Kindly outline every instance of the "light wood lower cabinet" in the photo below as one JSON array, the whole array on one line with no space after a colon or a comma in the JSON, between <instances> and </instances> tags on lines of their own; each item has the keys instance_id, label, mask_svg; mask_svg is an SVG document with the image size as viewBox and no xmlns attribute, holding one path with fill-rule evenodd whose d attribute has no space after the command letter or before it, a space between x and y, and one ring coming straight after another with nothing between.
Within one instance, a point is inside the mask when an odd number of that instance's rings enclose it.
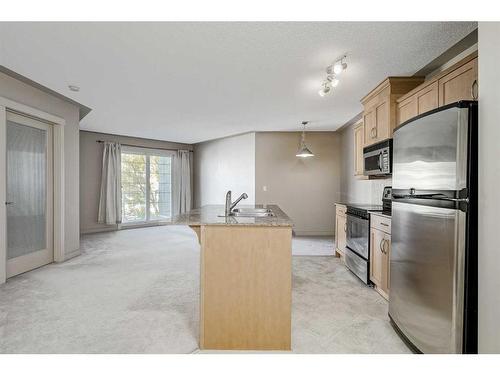
<instances>
[{"instance_id":1,"label":"light wood lower cabinet","mask_svg":"<svg viewBox=\"0 0 500 375\"><path fill-rule=\"evenodd\" d=\"M200 335L200 349L237 350L290 350L291 346L291 244L292 236L291 227L218 225L202 225L198 232L201 236Z\"/></svg>"},{"instance_id":2,"label":"light wood lower cabinet","mask_svg":"<svg viewBox=\"0 0 500 375\"><path fill-rule=\"evenodd\" d=\"M336 220L335 235L336 251L336 255L343 257L345 251L346 245L346 231L347 227L346 218L346 206L342 205L336 204Z\"/></svg>"},{"instance_id":3,"label":"light wood lower cabinet","mask_svg":"<svg viewBox=\"0 0 500 375\"><path fill-rule=\"evenodd\" d=\"M390 260L391 244L390 223L390 219L385 217L372 215L372 222L374 217L378 225L371 225L370 232L370 280L375 284L375 288L384 298L389 299L390 273ZM380 227L387 228L387 232L378 228L382 228Z\"/></svg>"}]
</instances>

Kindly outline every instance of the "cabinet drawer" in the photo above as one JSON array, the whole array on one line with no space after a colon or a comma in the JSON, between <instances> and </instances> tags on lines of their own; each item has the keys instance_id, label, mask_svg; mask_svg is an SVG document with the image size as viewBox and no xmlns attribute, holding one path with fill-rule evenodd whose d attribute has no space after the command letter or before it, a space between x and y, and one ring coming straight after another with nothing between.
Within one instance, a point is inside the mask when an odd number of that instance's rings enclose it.
<instances>
[{"instance_id":1,"label":"cabinet drawer","mask_svg":"<svg viewBox=\"0 0 500 375\"><path fill-rule=\"evenodd\" d=\"M382 231L388 234L391 234L391 219L387 217L379 215L374 214L370 214L370 225L371 227Z\"/></svg>"},{"instance_id":2,"label":"cabinet drawer","mask_svg":"<svg viewBox=\"0 0 500 375\"><path fill-rule=\"evenodd\" d=\"M346 206L337 204L336 207L336 215L341 216L346 216Z\"/></svg>"}]
</instances>

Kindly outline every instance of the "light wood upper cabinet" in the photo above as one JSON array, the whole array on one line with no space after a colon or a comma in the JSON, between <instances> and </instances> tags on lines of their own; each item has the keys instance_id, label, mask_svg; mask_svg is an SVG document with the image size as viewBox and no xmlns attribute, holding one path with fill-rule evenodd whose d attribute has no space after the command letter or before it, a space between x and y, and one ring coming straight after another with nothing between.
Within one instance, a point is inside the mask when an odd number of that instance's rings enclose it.
<instances>
[{"instance_id":1,"label":"light wood upper cabinet","mask_svg":"<svg viewBox=\"0 0 500 375\"><path fill-rule=\"evenodd\" d=\"M355 149L354 162L354 167L355 171L354 172L355 176L360 177L358 176L363 176L364 170L363 148L364 146L364 124L362 120L355 124L354 131L354 138L355 144L354 151Z\"/></svg>"},{"instance_id":2,"label":"light wood upper cabinet","mask_svg":"<svg viewBox=\"0 0 500 375\"><path fill-rule=\"evenodd\" d=\"M398 100L397 109L397 126L408 120L416 116L436 108L438 107L438 82L434 82L427 85L410 96L402 100Z\"/></svg>"},{"instance_id":3,"label":"light wood upper cabinet","mask_svg":"<svg viewBox=\"0 0 500 375\"><path fill-rule=\"evenodd\" d=\"M438 84L439 83L435 82L430 84L415 94L417 107L417 115L427 112L438 107Z\"/></svg>"},{"instance_id":4,"label":"light wood upper cabinet","mask_svg":"<svg viewBox=\"0 0 500 375\"><path fill-rule=\"evenodd\" d=\"M401 97L397 101L396 109L397 117L397 126L408 120L416 116L444 105L461 100L474 100L473 96L477 97L477 80L478 76L477 71L477 51L442 72L433 77Z\"/></svg>"},{"instance_id":5,"label":"light wood upper cabinet","mask_svg":"<svg viewBox=\"0 0 500 375\"><path fill-rule=\"evenodd\" d=\"M364 107L363 119L364 121L364 145L367 146L384 140L392 137L392 133L396 125L396 99L398 98L423 82L424 77L389 77L380 84L366 96L361 101Z\"/></svg>"},{"instance_id":6,"label":"light wood upper cabinet","mask_svg":"<svg viewBox=\"0 0 500 375\"><path fill-rule=\"evenodd\" d=\"M474 82L477 82L478 75L477 70L477 58L476 58L453 71L438 80L439 90L439 105L441 106L461 100L473 100L473 92L475 91Z\"/></svg>"},{"instance_id":7,"label":"light wood upper cabinet","mask_svg":"<svg viewBox=\"0 0 500 375\"><path fill-rule=\"evenodd\" d=\"M364 111L363 115L364 129L364 145L366 145L370 144L370 141L374 139L376 136L375 108L371 108L369 109Z\"/></svg>"},{"instance_id":8,"label":"light wood upper cabinet","mask_svg":"<svg viewBox=\"0 0 500 375\"><path fill-rule=\"evenodd\" d=\"M415 97L412 96L397 104L397 123L398 125L418 115L417 101Z\"/></svg>"}]
</instances>

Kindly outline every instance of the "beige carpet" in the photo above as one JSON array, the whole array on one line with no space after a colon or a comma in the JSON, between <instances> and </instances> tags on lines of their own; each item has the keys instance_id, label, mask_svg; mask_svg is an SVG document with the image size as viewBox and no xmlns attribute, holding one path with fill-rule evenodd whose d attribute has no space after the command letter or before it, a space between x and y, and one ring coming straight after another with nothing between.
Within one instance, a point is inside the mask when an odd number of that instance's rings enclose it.
<instances>
[{"instance_id":1,"label":"beige carpet","mask_svg":"<svg viewBox=\"0 0 500 375\"><path fill-rule=\"evenodd\" d=\"M313 237L309 236L294 236L292 244L292 254L295 256L334 256L334 249L335 245L333 237L327 236L317 236Z\"/></svg>"},{"instance_id":2,"label":"beige carpet","mask_svg":"<svg viewBox=\"0 0 500 375\"><path fill-rule=\"evenodd\" d=\"M199 248L195 234L187 227L165 226L83 236L81 243L83 255L61 264L52 264L10 279L0 289L0 353L189 353L198 351ZM405 353L409 351L390 326L387 316L387 304L376 292L362 284L333 256L302 256L293 258L293 292L292 339L293 353ZM309 244L302 243L299 247L313 249L315 238L308 238Z\"/></svg>"}]
</instances>

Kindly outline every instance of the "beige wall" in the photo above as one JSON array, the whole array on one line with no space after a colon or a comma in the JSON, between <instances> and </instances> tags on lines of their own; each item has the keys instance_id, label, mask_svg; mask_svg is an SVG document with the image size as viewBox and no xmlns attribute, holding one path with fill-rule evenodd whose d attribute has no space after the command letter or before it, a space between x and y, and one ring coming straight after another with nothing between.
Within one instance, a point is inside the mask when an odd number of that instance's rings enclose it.
<instances>
[{"instance_id":1,"label":"beige wall","mask_svg":"<svg viewBox=\"0 0 500 375\"><path fill-rule=\"evenodd\" d=\"M233 200L243 193L248 193L248 198L241 204L255 204L255 133L247 133L239 135L196 144L194 156L194 207L199 207L211 204L225 204L225 195L228 190L232 191Z\"/></svg>"},{"instance_id":2,"label":"beige wall","mask_svg":"<svg viewBox=\"0 0 500 375\"><path fill-rule=\"evenodd\" d=\"M11 77L3 73L0 73L0 95L14 101L43 111L65 119L66 123L64 130L64 166L65 198L64 221L65 222L64 233L65 247L64 252L66 258L79 254L79 174L78 170L79 160L79 107L49 94Z\"/></svg>"},{"instance_id":3,"label":"beige wall","mask_svg":"<svg viewBox=\"0 0 500 375\"><path fill-rule=\"evenodd\" d=\"M479 22L479 29L479 145L479 221L478 229L479 245L478 249L479 271L478 319L479 323L479 353L500 353L500 327L498 320L500 313L500 250L498 242L498 232L500 227L498 217L500 210L499 190L500 182L500 150L499 146L500 132L500 76L498 72L498 65L500 61L500 50L498 46L498 40L500 36L500 23Z\"/></svg>"},{"instance_id":4,"label":"beige wall","mask_svg":"<svg viewBox=\"0 0 500 375\"><path fill-rule=\"evenodd\" d=\"M347 203L355 203L382 204L382 195L384 186L391 186L392 181L391 178L385 179L368 180L356 178L354 174L354 125L350 125L340 131L340 138L342 159L341 170L340 200Z\"/></svg>"},{"instance_id":5,"label":"beige wall","mask_svg":"<svg viewBox=\"0 0 500 375\"><path fill-rule=\"evenodd\" d=\"M338 134L333 132L308 132L306 137L307 145L316 156L304 159L295 156L300 142L300 132L262 132L256 134L256 158L255 179L256 203L263 204L278 204L293 220L295 233L301 235L333 235L334 229L334 202L339 199L341 154L340 153L340 140Z\"/></svg>"},{"instance_id":6,"label":"beige wall","mask_svg":"<svg viewBox=\"0 0 500 375\"><path fill-rule=\"evenodd\" d=\"M102 153L103 145L96 140L104 140L142 147L170 148L177 149L193 149L192 145L130 137L84 131L80 131L80 233L89 233L117 229L113 226L97 223L98 208L99 200L102 163Z\"/></svg>"}]
</instances>

